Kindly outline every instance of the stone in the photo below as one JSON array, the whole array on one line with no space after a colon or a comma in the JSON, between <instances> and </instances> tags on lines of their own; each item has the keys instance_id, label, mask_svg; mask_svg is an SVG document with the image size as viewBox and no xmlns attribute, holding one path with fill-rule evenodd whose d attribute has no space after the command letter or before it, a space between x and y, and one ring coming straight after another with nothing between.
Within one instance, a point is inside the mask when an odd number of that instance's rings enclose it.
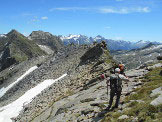
<instances>
[{"instance_id":1,"label":"stone","mask_svg":"<svg viewBox=\"0 0 162 122\"><path fill-rule=\"evenodd\" d=\"M160 75L162 76L162 69L159 74Z\"/></svg>"},{"instance_id":2,"label":"stone","mask_svg":"<svg viewBox=\"0 0 162 122\"><path fill-rule=\"evenodd\" d=\"M81 103L93 101L97 98L88 98L80 101Z\"/></svg>"},{"instance_id":3,"label":"stone","mask_svg":"<svg viewBox=\"0 0 162 122\"><path fill-rule=\"evenodd\" d=\"M145 101L141 100L130 100L130 102L134 102L143 103Z\"/></svg>"},{"instance_id":4,"label":"stone","mask_svg":"<svg viewBox=\"0 0 162 122\"><path fill-rule=\"evenodd\" d=\"M162 94L160 95L159 96L159 97L153 100L150 104L156 106L162 104Z\"/></svg>"},{"instance_id":5,"label":"stone","mask_svg":"<svg viewBox=\"0 0 162 122\"><path fill-rule=\"evenodd\" d=\"M151 91L153 92L150 94L150 97L152 97L159 94L162 94L162 87L158 87L160 88L157 88Z\"/></svg>"},{"instance_id":6,"label":"stone","mask_svg":"<svg viewBox=\"0 0 162 122\"><path fill-rule=\"evenodd\" d=\"M97 103L93 103L89 105L93 106L99 106L101 104Z\"/></svg>"},{"instance_id":7,"label":"stone","mask_svg":"<svg viewBox=\"0 0 162 122\"><path fill-rule=\"evenodd\" d=\"M89 108L87 109L86 109L82 111L81 110L81 114L87 115L88 114L93 112L94 110Z\"/></svg>"},{"instance_id":8,"label":"stone","mask_svg":"<svg viewBox=\"0 0 162 122\"><path fill-rule=\"evenodd\" d=\"M150 94L150 97L152 97L156 95L160 95L149 104L156 106L162 104L162 87L160 87L151 91L153 92Z\"/></svg>"},{"instance_id":9,"label":"stone","mask_svg":"<svg viewBox=\"0 0 162 122\"><path fill-rule=\"evenodd\" d=\"M127 119L130 118L126 115L123 115L118 118L119 120L123 119Z\"/></svg>"}]
</instances>

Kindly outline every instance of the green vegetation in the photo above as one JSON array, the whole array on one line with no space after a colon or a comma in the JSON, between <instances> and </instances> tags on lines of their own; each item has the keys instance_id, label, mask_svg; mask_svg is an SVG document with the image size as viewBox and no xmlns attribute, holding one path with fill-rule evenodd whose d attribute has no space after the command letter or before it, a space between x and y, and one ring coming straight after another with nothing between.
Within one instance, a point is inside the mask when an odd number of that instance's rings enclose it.
<instances>
[{"instance_id":1,"label":"green vegetation","mask_svg":"<svg viewBox=\"0 0 162 122\"><path fill-rule=\"evenodd\" d=\"M39 48L39 47L34 41L30 40L26 37L21 34L15 30L12 30L12 31L8 33L6 38L0 40L1 41L0 44L1 44L0 48L0 52L3 51L4 51L5 57L12 57L10 58L14 61L8 61L8 59L4 58L2 64L4 67L3 66L2 70L6 68L15 63L18 63L32 58L33 57L42 56L40 55L45 55L46 53ZM8 63L9 62L11 63Z\"/></svg>"},{"instance_id":2,"label":"green vegetation","mask_svg":"<svg viewBox=\"0 0 162 122\"><path fill-rule=\"evenodd\" d=\"M122 111L122 113L117 111L117 110L107 113L107 114L103 120L101 121L105 122L103 121L117 122L115 121L122 122L131 122L133 117L138 117L138 121L141 122L150 122L154 121L158 122L162 121L162 105L154 106L150 104L151 101L157 97L158 96L152 97L150 97L150 95L151 91L162 86L162 76L159 75L159 74L162 69L162 68L155 68L146 75L145 76L143 79L144 82L145 80L145 84L142 87L135 90L136 94L133 94L125 98L125 103L128 103L127 108ZM130 117L129 118L125 120L118 120L118 117L122 115L126 115ZM145 102L139 102L135 101L136 100L141 100ZM131 100L135 100L132 102Z\"/></svg>"},{"instance_id":3,"label":"green vegetation","mask_svg":"<svg viewBox=\"0 0 162 122\"><path fill-rule=\"evenodd\" d=\"M35 56L39 56L44 54L46 53L39 48L39 47L34 41L30 40L21 34L14 30L11 31L11 32L6 35L9 37L10 42L12 45L12 50L14 53L13 52L14 56L18 59L18 61L24 60L31 58ZM22 55L22 59L21 57Z\"/></svg>"}]
</instances>

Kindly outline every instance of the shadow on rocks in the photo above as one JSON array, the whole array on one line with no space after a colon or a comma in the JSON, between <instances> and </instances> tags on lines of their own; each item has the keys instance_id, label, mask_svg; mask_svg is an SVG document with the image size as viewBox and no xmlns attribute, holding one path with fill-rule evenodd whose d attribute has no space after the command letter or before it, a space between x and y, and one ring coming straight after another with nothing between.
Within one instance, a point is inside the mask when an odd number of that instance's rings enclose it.
<instances>
[{"instance_id":1,"label":"shadow on rocks","mask_svg":"<svg viewBox=\"0 0 162 122\"><path fill-rule=\"evenodd\" d=\"M107 108L97 114L97 116L92 119L93 122L97 122L103 119L107 113L111 112L115 110L115 107L110 108L112 109L107 109Z\"/></svg>"}]
</instances>

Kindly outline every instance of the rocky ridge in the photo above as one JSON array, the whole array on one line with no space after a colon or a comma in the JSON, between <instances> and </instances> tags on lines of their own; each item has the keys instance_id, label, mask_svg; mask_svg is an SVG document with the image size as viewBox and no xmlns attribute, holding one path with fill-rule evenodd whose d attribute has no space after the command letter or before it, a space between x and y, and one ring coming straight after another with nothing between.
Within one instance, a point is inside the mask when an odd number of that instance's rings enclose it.
<instances>
[{"instance_id":1,"label":"rocky ridge","mask_svg":"<svg viewBox=\"0 0 162 122\"><path fill-rule=\"evenodd\" d=\"M30 111L30 115L32 113L33 114L25 119L30 120L31 120L36 116L38 115L50 105L54 102L61 98L66 96L71 93L74 92L74 93L80 89L85 89L89 88L92 84L97 84L96 80L99 81L98 79L100 74L107 71L111 68L114 63L113 60L108 51L103 43L100 44L98 44L89 46L83 45L85 46L74 46L76 45L68 46L61 50L56 54L50 56L46 58L44 63L40 63L39 67L19 82L12 88L8 91L7 91L5 95L0 98L1 107L2 106L6 105L17 99L21 96L28 90L34 87L38 84L47 79L54 79L58 78L61 74L67 73L68 75L63 79L53 85L40 94L37 98L33 99L32 104L29 104L27 108ZM42 108L38 108L36 107L41 104L42 104ZM29 114L29 113L23 113L23 115ZM36 109L32 109L34 105ZM98 55L95 54L97 53Z\"/></svg>"},{"instance_id":2,"label":"rocky ridge","mask_svg":"<svg viewBox=\"0 0 162 122\"><path fill-rule=\"evenodd\" d=\"M132 69L136 68L141 65L150 63L150 64L154 62L155 64L157 61L157 57L162 55L162 45L158 45L150 44L145 47L140 49L139 49L128 51L112 51L111 54L112 54L114 59L119 61L126 65L127 69Z\"/></svg>"},{"instance_id":3,"label":"rocky ridge","mask_svg":"<svg viewBox=\"0 0 162 122\"><path fill-rule=\"evenodd\" d=\"M62 94L62 98L56 98L55 102L54 102L40 112L41 109L44 105L46 100L42 101L40 101L41 96L43 100L43 98L50 97L51 94L55 96L56 95L52 94L53 91L48 90L44 93L42 93L39 97L35 98L33 102L30 105L24 106L24 110L22 112L15 120L22 121L30 120L34 122L37 121L53 122L51 121L77 121L75 122L84 121L90 121L88 122L94 121L99 122L97 121L102 121L108 111L103 110L107 107L110 93L107 97L106 84L106 80L95 79L94 82L92 76L91 78L89 73L88 75L90 76L86 78L92 79L89 82L87 79L87 83L81 85L77 84L77 82L74 82L76 80L78 81L85 78L85 75L81 76L74 79L70 77L67 77L62 81L60 82L62 86L63 89L60 90ZM129 78L130 82L128 84L128 88L126 83L124 81L123 86L123 90L120 103L119 110L120 112L124 111L128 108L127 105L129 104L124 102L124 98L129 95L134 94L136 89L141 87L144 83L143 81L142 83L142 79L152 68L161 67L162 67L162 63L151 66L146 66L142 68L140 67L137 68L126 72L126 74ZM71 79L68 81L73 81L72 83L75 83L76 86L70 87L72 84L70 84L70 86L64 82L63 81L69 79ZM123 115L118 118L122 120L129 118L127 115ZM36 111L36 110L41 114L37 114L33 115L34 111ZM132 118L133 121L138 121L138 118ZM136 100L136 102L144 102L141 100ZM33 107L37 109L35 110L35 109L31 111ZM33 118L31 120L31 113ZM82 70L83 74L84 70ZM53 89L53 87L51 88L49 89ZM133 100L130 102L134 102ZM89 72L88 70L87 73ZM84 82L79 82L82 83ZM77 88L75 89L72 88Z\"/></svg>"}]
</instances>

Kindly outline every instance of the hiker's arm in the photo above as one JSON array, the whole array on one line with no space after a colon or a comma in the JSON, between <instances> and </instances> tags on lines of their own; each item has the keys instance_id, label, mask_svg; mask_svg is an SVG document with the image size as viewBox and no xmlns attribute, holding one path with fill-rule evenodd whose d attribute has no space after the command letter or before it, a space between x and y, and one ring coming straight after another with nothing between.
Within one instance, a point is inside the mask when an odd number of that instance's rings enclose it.
<instances>
[{"instance_id":1,"label":"hiker's arm","mask_svg":"<svg viewBox=\"0 0 162 122\"><path fill-rule=\"evenodd\" d=\"M128 82L130 80L125 76L120 74L119 77L124 81Z\"/></svg>"}]
</instances>

